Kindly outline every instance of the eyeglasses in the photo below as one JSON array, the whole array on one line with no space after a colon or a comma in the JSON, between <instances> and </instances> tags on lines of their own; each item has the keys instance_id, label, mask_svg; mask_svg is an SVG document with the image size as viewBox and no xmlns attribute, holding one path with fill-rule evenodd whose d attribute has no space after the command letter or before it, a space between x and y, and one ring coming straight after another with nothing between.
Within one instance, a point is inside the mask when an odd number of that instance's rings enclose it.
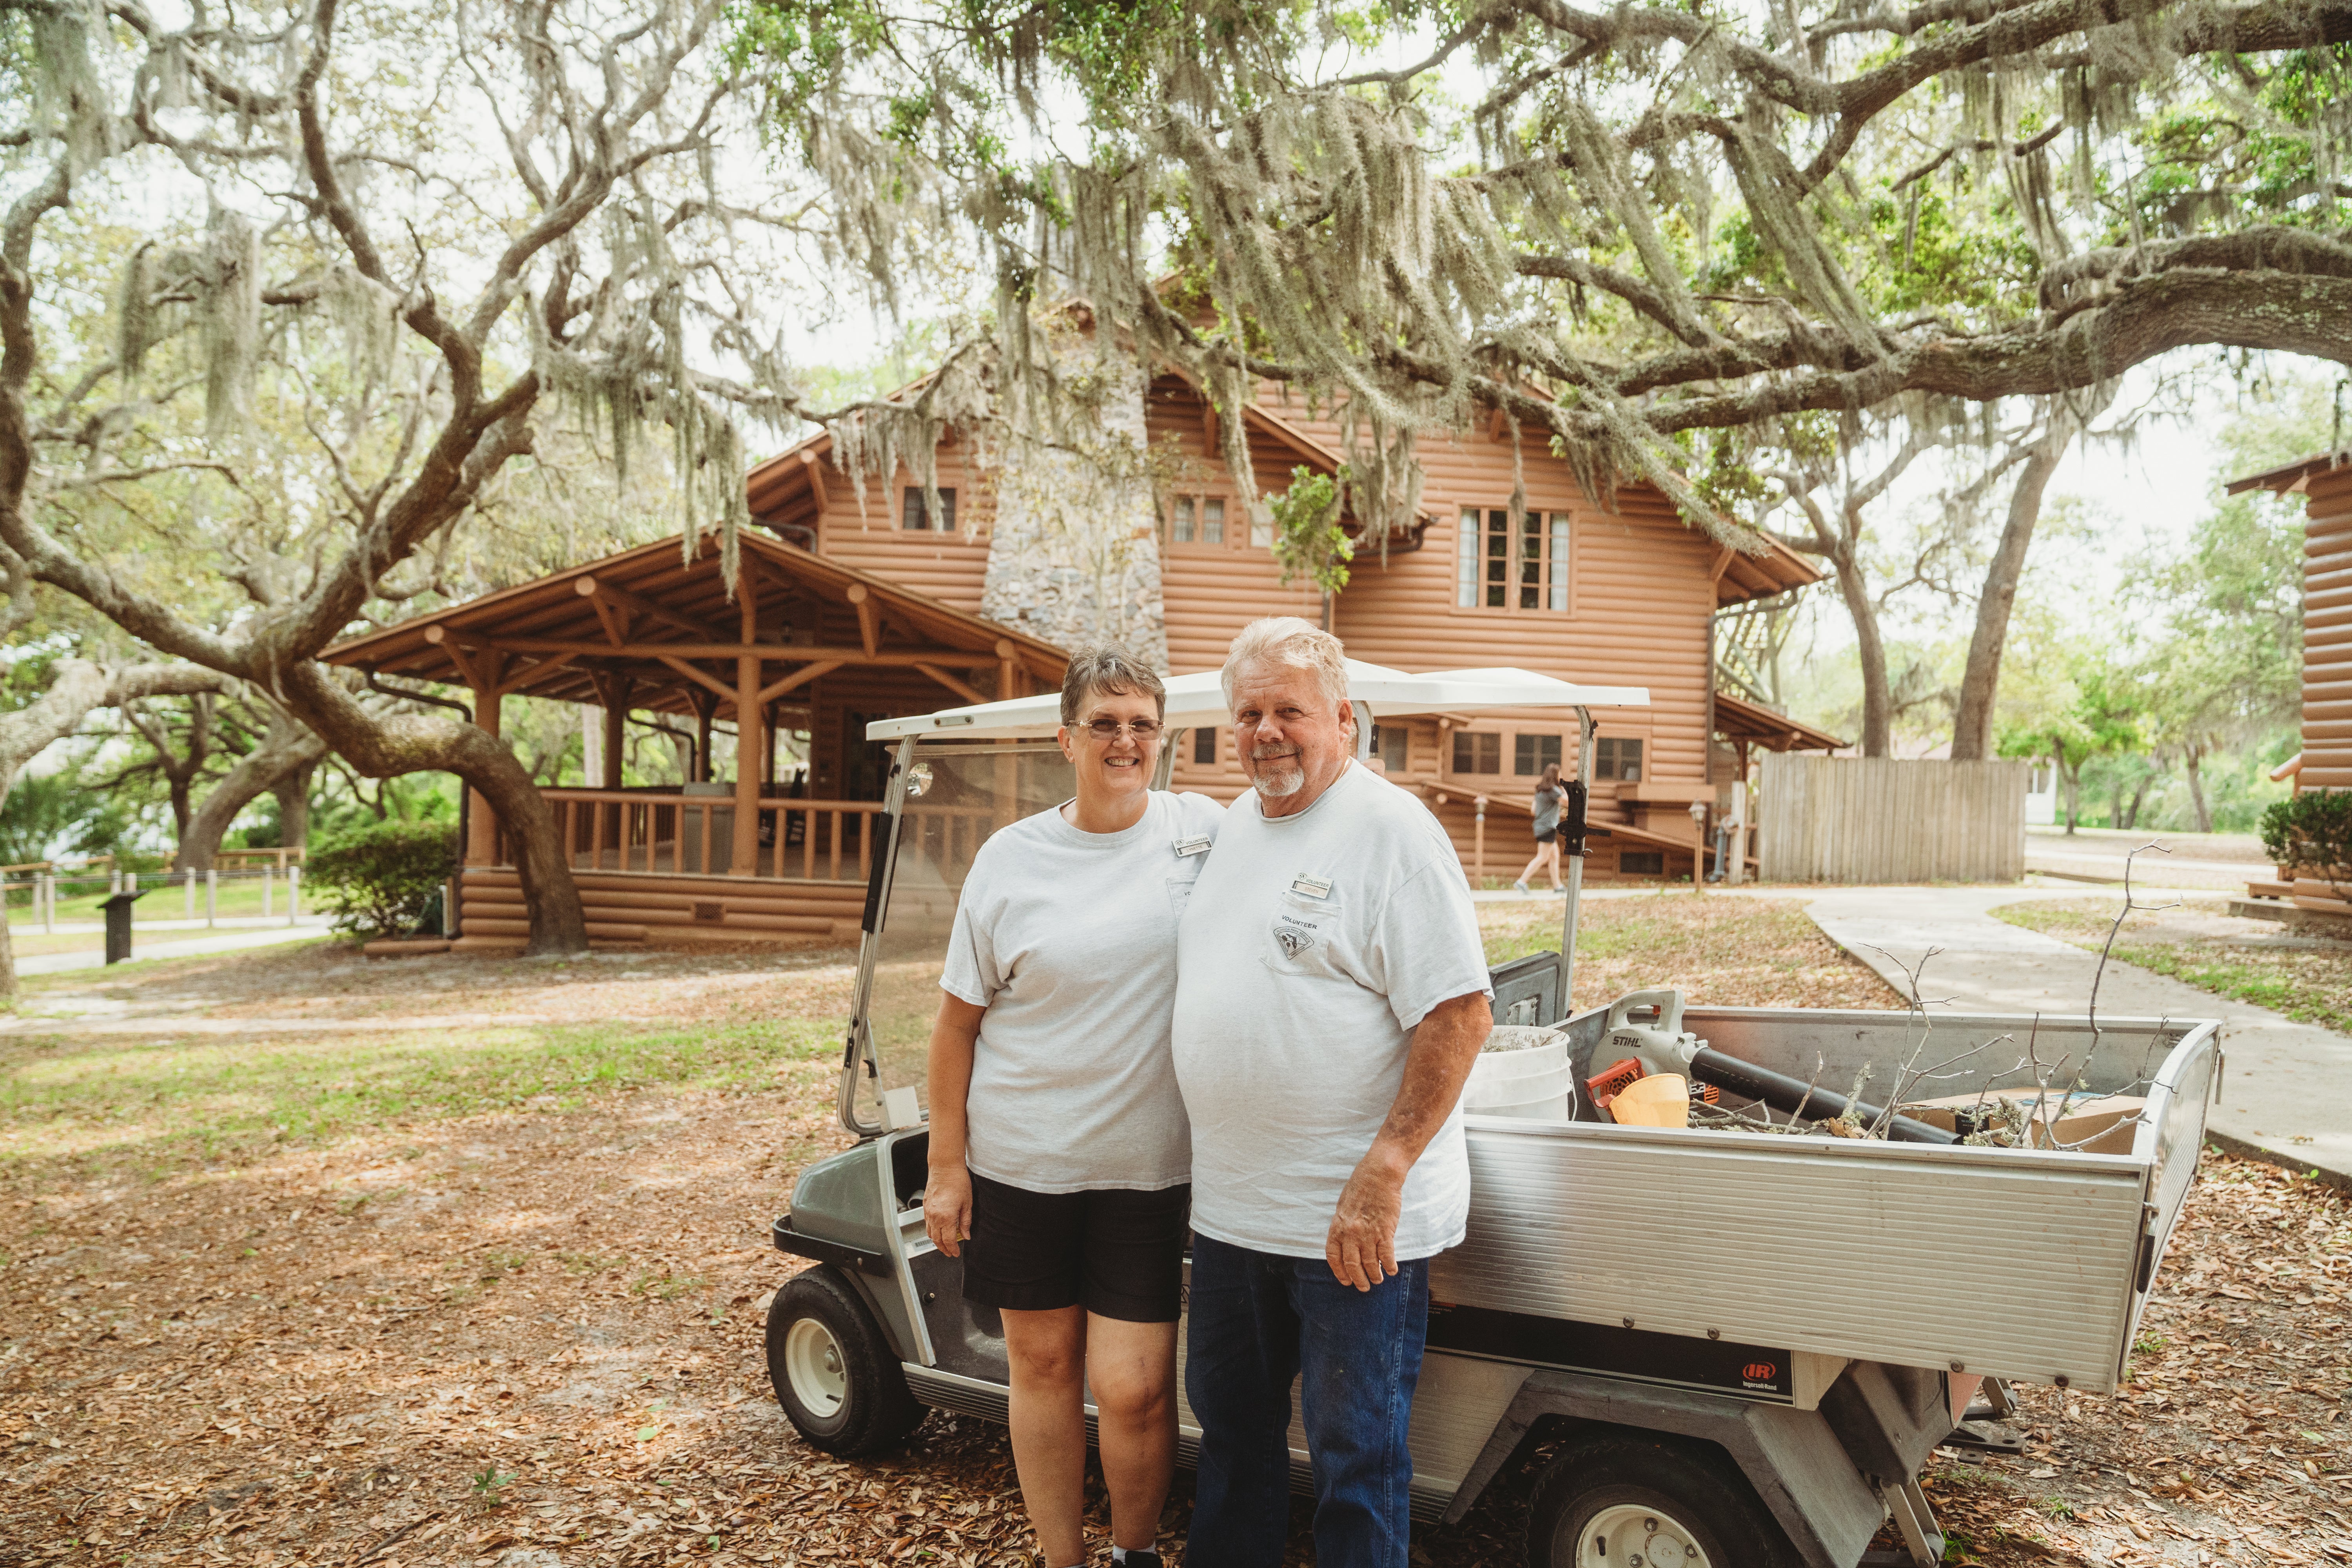
<instances>
[{"instance_id":1,"label":"eyeglasses","mask_svg":"<svg viewBox=\"0 0 2352 1568\"><path fill-rule=\"evenodd\" d=\"M1108 719L1096 719L1082 726L1096 741L1107 743L1113 742L1123 732L1130 734L1139 742L1150 742L1160 735L1165 727L1161 722L1152 720L1139 720L1126 723Z\"/></svg>"}]
</instances>

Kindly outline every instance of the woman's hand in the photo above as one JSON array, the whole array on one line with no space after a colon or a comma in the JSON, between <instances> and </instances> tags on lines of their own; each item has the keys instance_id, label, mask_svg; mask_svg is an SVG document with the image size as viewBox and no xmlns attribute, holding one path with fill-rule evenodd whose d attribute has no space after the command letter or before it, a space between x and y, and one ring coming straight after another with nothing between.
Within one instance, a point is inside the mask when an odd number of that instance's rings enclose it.
<instances>
[{"instance_id":1,"label":"woman's hand","mask_svg":"<svg viewBox=\"0 0 2352 1568\"><path fill-rule=\"evenodd\" d=\"M927 1234L940 1252L950 1258L961 1258L961 1244L970 1237L972 1194L971 1178L967 1168L958 1165L930 1168L924 1196L924 1213Z\"/></svg>"}]
</instances>

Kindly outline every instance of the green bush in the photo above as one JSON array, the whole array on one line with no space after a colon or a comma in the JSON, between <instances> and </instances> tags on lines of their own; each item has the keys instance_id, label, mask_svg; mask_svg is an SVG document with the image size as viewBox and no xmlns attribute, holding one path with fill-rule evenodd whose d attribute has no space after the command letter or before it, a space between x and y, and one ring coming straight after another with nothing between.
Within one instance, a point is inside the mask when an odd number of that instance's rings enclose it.
<instances>
[{"instance_id":1,"label":"green bush","mask_svg":"<svg viewBox=\"0 0 2352 1568\"><path fill-rule=\"evenodd\" d=\"M2341 896L2352 883L2352 791L2305 790L2264 810L2260 831L2266 850L2286 875L2305 870L2325 880Z\"/></svg>"},{"instance_id":2,"label":"green bush","mask_svg":"<svg viewBox=\"0 0 2352 1568\"><path fill-rule=\"evenodd\" d=\"M337 930L375 937L401 936L415 931L438 900L442 887L460 864L457 836L451 826L442 823L393 820L366 825L310 855L304 868L304 885L331 917Z\"/></svg>"}]
</instances>

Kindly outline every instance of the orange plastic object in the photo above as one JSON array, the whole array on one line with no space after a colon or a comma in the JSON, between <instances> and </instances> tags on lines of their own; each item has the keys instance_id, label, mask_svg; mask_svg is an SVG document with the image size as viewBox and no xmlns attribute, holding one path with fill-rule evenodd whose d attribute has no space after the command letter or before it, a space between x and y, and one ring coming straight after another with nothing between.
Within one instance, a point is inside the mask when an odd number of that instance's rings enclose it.
<instances>
[{"instance_id":1,"label":"orange plastic object","mask_svg":"<svg viewBox=\"0 0 2352 1568\"><path fill-rule=\"evenodd\" d=\"M1586 1086L1593 1105L1605 1110L1616 1096L1631 1084L1647 1075L1637 1058L1625 1058L1618 1061L1601 1073L1589 1079Z\"/></svg>"}]
</instances>

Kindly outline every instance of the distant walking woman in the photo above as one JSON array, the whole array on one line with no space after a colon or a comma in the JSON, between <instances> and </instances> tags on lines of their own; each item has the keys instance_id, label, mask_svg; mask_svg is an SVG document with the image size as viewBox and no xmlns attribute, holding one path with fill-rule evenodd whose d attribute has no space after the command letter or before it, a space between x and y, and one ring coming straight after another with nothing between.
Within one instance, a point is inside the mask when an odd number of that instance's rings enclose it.
<instances>
[{"instance_id":1,"label":"distant walking woman","mask_svg":"<svg viewBox=\"0 0 2352 1568\"><path fill-rule=\"evenodd\" d=\"M1546 763L1533 795L1533 832L1538 849L1516 879L1516 890L1528 892L1528 878L1541 868L1549 873L1552 892L1564 892L1560 873L1560 850L1558 833L1561 808L1565 792L1560 781L1560 765L1557 763Z\"/></svg>"},{"instance_id":2,"label":"distant walking woman","mask_svg":"<svg viewBox=\"0 0 2352 1568\"><path fill-rule=\"evenodd\" d=\"M1172 1476L1176 1438L1174 1354L1190 1194L1190 1131L1174 1075L1171 1044L1178 920L1216 833L1223 809L1207 796L1150 789L1163 739L1164 691L1156 675L1121 650L1104 647L1073 658L1062 693L1059 744L1076 768L1076 797L995 833L977 854L959 900L929 1052L929 1175L923 1208L932 1242L962 1263L964 1299L1001 1309L1011 1364L1010 1424L1017 1472L1045 1568L1075 1568L1085 1562L1086 1389L1098 1408L1100 1457L1111 1507L1114 1561L1129 1568L1159 1568L1155 1533Z\"/></svg>"}]
</instances>

